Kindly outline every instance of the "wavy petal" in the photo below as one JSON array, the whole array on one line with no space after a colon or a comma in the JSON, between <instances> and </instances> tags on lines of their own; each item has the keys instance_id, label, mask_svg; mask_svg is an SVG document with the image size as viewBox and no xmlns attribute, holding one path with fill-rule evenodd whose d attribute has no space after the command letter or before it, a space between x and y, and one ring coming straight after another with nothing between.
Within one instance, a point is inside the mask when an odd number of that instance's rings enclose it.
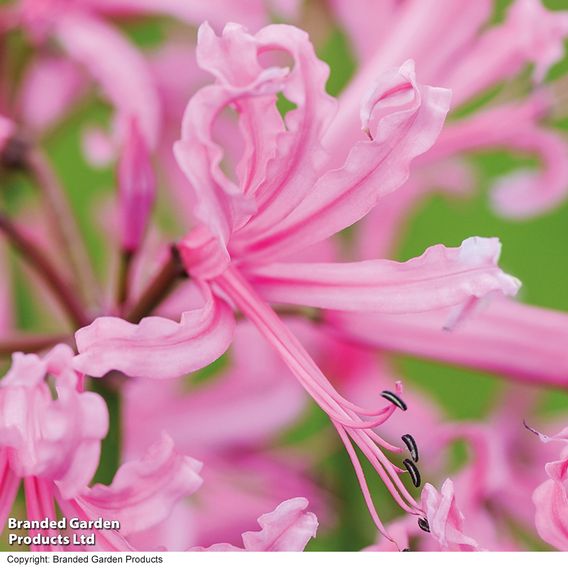
<instances>
[{"instance_id":1,"label":"wavy petal","mask_svg":"<svg viewBox=\"0 0 568 568\"><path fill-rule=\"evenodd\" d=\"M260 259L282 257L325 239L360 219L374 207L381 196L395 190L407 180L411 160L429 149L439 134L449 106L450 92L444 89L417 85L412 62L408 62L399 69L385 74L368 98L362 109L362 122L364 128L370 131L377 122L374 140L358 142L352 149L343 168L325 173L293 212L256 242L249 243L240 251L243 255L248 254L247 262L256 262Z\"/></svg>"},{"instance_id":2,"label":"wavy petal","mask_svg":"<svg viewBox=\"0 0 568 568\"><path fill-rule=\"evenodd\" d=\"M83 373L99 378L114 369L132 377L163 379L175 378L204 367L222 355L231 342L234 328L234 319L231 309L224 301L214 297L209 289L203 285L202 290L205 300L204 306L182 313L179 323L160 317L145 317L136 325L115 317L100 317L88 326L77 331L75 337L79 354L75 358L75 367Z\"/></svg>"},{"instance_id":3,"label":"wavy petal","mask_svg":"<svg viewBox=\"0 0 568 568\"><path fill-rule=\"evenodd\" d=\"M481 298L490 293L501 292L506 295L514 295L520 286L518 280L503 273L497 264L500 251L499 240L475 237L465 240L459 248L449 248L439 245L430 248L421 256L403 263L386 260L365 261L352 263L307 264L285 263L256 268L251 274L250 280L261 294L271 302L297 304L323 308L353 311L376 311L389 314L434 310L445 307L461 305L471 298Z\"/></svg>"},{"instance_id":4,"label":"wavy petal","mask_svg":"<svg viewBox=\"0 0 568 568\"><path fill-rule=\"evenodd\" d=\"M258 520L261 530L256 532L247 532L242 535L244 548L240 548L227 544L217 544L205 549L201 548L191 549L197 551L228 551L232 552L239 551L259 552L264 551L294 552L303 551L310 539L315 537L318 525L317 519L313 513L307 512L308 502L305 498L295 498L283 502L272 512L261 516Z\"/></svg>"},{"instance_id":5,"label":"wavy petal","mask_svg":"<svg viewBox=\"0 0 568 568\"><path fill-rule=\"evenodd\" d=\"M144 530L162 521L170 512L172 508L180 499L197 491L203 482L199 474L202 464L195 460L175 452L173 441L163 433L161 440L149 448L145 456L139 460L124 464L117 472L111 485L105 486L98 484L87 490L76 500L82 509L92 518L101 517L108 520L118 520L120 524L120 533L125 536Z\"/></svg>"}]
</instances>

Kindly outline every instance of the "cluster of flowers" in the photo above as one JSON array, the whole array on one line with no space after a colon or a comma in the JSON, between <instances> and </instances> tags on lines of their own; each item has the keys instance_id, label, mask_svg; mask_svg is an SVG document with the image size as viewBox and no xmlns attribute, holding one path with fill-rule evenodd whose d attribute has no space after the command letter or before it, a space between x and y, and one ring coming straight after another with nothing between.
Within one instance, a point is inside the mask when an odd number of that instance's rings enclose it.
<instances>
[{"instance_id":1,"label":"cluster of flowers","mask_svg":"<svg viewBox=\"0 0 568 568\"><path fill-rule=\"evenodd\" d=\"M538 156L539 169L517 171L499 180L490 195L495 210L506 217L529 217L558 205L568 191L568 141L546 124L558 104L558 85L543 82L549 68L563 57L568 28L568 12L549 11L537 0L514 0L501 22L492 22L492 0L331 0L324 10L347 33L359 62L357 71L337 101L325 92L329 69L316 55L307 33L299 28L302 6L293 0L19 0L0 7L0 182L23 175L37 188L40 212L0 213L3 276L0 286L0 355L12 354L12 366L0 383L0 528L3 532L22 484L28 520L67 518L119 520L120 530L100 530L95 550L303 550L321 522L334 516L332 500L310 476L314 454L269 442L299 419L310 398L325 412L346 450L377 532L376 550L423 550L523 549L523 535L535 533L555 548L568 549L568 453L557 456L522 427L522 419L534 411L533 397L515 382L566 388L568 316L516 302L520 282L499 268L500 241L472 236L455 249L438 244L406 263L387 260L408 211L433 188L471 192L475 179L465 158L468 151L502 147ZM118 263L105 292L93 272L79 224L41 144L94 90L113 110L109 129L87 128L82 135L84 157L95 166L116 165L117 197L103 232ZM484 423L447 423L436 405L404 389L391 372L384 351L397 351L494 372L512 381L504 404ZM16 292L9 277L8 248L16 249L58 332L39 335L19 332L13 316ZM117 26L121 21L159 15L177 29L156 48L142 50ZM114 412L120 412L119 436L124 461L110 485L91 485ZM373 501L369 471L383 483L402 513L394 522L384 523ZM441 455L457 440L467 441L472 459L449 480ZM500 92L487 103L444 124L448 113L505 82L525 88ZM179 231L151 222L160 186ZM218 361L226 362L214 378L188 391L185 377ZM33 550L57 549L49 538L37 538ZM568 444L568 430L540 440ZM426 474L441 486L421 483ZM269 24L274 15L290 24ZM522 74L532 65L530 85ZM50 529L31 533L50 537Z\"/></svg>"}]
</instances>

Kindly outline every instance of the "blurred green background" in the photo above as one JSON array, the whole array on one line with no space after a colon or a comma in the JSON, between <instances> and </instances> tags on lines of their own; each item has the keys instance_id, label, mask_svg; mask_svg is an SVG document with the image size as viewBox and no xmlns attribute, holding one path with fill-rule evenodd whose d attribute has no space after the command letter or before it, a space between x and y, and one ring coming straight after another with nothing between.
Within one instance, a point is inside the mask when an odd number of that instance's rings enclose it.
<instances>
[{"instance_id":1,"label":"blurred green background","mask_svg":"<svg viewBox=\"0 0 568 568\"><path fill-rule=\"evenodd\" d=\"M496 217L490 209L486 191L493 180L528 160L501 152L486 152L470 156L479 173L479 190L470 198L450 199L446 196L433 196L419 205L401 229L397 257L403 260L421 254L426 247L438 243L456 247L464 238L474 235L499 237L503 243L502 267L523 281L522 299L530 304L568 311L568 204L535 219L513 222ZM68 121L46 140L46 148L62 180L79 220L99 276L106 273L109 263L93 213L113 193L114 172L91 169L85 162L80 149L81 130L85 123L108 120L109 111L101 102L92 100L75 111ZM312 408L301 424L283 436L283 440L309 444L313 436L328 435L334 450L320 465L316 475L335 497L339 522L335 527L325 527L308 547L313 550L357 550L372 543L376 533L370 520L349 461L322 413ZM442 405L450 419L479 419L486 415L504 383L499 377L402 356L393 356L395 367L409 388L425 391ZM355 69L355 61L345 37L339 29L332 29L318 47L319 54L331 67L329 89L332 94L338 94ZM58 327L42 318L41 300L31 291L17 262L11 259L15 277L16 317L22 330L47 330ZM130 23L124 29L143 49L158 44L164 36L168 23L160 20L147 20L140 23ZM32 191L23 179L15 177L3 181L5 206L16 214L28 204ZM97 475L97 481L110 482L119 458L118 421L106 443L102 465ZM568 418L568 393L542 393L542 413L565 412ZM395 514L390 498L377 482L373 488L379 508L386 519ZM157 220L175 235L176 229L162 206ZM568 58L552 69L549 79L556 79L568 71ZM550 8L568 9L568 0L545 1ZM499 20L509 1L498 0L495 18ZM568 117L554 126L568 131ZM118 409L116 401L108 400L112 408Z\"/></svg>"}]
</instances>

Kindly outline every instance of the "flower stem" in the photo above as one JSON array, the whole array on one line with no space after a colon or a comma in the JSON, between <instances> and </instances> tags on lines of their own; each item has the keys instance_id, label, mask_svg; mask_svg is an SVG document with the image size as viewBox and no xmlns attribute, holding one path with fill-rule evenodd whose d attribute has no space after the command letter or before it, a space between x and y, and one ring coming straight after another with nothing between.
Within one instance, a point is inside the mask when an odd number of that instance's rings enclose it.
<instances>
[{"instance_id":1,"label":"flower stem","mask_svg":"<svg viewBox=\"0 0 568 568\"><path fill-rule=\"evenodd\" d=\"M58 300L66 312L70 320L75 327L83 327L89 323L89 317L66 282L51 263L46 254L37 244L6 216L0 213L0 230L28 264L35 270Z\"/></svg>"},{"instance_id":2,"label":"flower stem","mask_svg":"<svg viewBox=\"0 0 568 568\"><path fill-rule=\"evenodd\" d=\"M117 295L116 301L118 309L122 311L128 300L130 289L130 279L132 263L134 256L132 252L124 250L120 255L120 261L118 278Z\"/></svg>"},{"instance_id":3,"label":"flower stem","mask_svg":"<svg viewBox=\"0 0 568 568\"><path fill-rule=\"evenodd\" d=\"M68 335L57 334L53 335L45 334L23 334L10 337L0 342L0 357L10 356L13 352L35 353L47 349L61 342L65 342L69 339Z\"/></svg>"},{"instance_id":4,"label":"flower stem","mask_svg":"<svg viewBox=\"0 0 568 568\"><path fill-rule=\"evenodd\" d=\"M151 314L171 292L181 279L188 276L182 264L176 247L172 246L170 250L170 254L167 260L138 300L126 315L126 320L137 323L144 317Z\"/></svg>"},{"instance_id":5,"label":"flower stem","mask_svg":"<svg viewBox=\"0 0 568 568\"><path fill-rule=\"evenodd\" d=\"M71 266L76 288L81 291L84 298L89 304L95 301L96 294L94 287L96 281L84 242L78 227L75 222L75 218L66 198L65 193L53 169L44 154L37 148L29 151L26 157L26 167L42 192L52 231L62 251L67 258Z\"/></svg>"}]
</instances>

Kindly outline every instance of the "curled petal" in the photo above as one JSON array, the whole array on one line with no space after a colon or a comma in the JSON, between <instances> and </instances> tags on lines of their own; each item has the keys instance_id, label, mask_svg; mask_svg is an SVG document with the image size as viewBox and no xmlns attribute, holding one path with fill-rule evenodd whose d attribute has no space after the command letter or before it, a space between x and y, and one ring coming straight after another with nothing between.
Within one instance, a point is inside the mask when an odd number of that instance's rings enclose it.
<instances>
[{"instance_id":1,"label":"curled petal","mask_svg":"<svg viewBox=\"0 0 568 568\"><path fill-rule=\"evenodd\" d=\"M106 519L118 520L120 524L120 531L124 536L144 530L162 521L170 512L172 508L181 498L193 494L202 485L202 479L199 474L202 464L196 460L181 455L175 452L173 441L163 433L161 440L149 448L146 454L139 460L126 463L117 472L111 485L105 486L98 484L85 491L77 500L83 510L91 514L92 518L102 517Z\"/></svg>"},{"instance_id":2,"label":"curled petal","mask_svg":"<svg viewBox=\"0 0 568 568\"><path fill-rule=\"evenodd\" d=\"M506 145L514 149L531 154L535 154L540 158L542 171L517 171L500 179L493 188L492 196L492 203L495 210L505 216L515 218L522 218L544 212L556 206L565 198L568 191L568 165L565 158L568 153L568 145L564 137L551 131L547 131L543 128L528 128L522 131Z\"/></svg>"},{"instance_id":3,"label":"curled petal","mask_svg":"<svg viewBox=\"0 0 568 568\"><path fill-rule=\"evenodd\" d=\"M564 158L568 153L568 145L563 136L538 124L550 107L550 99L546 93L541 92L522 103L500 105L449 125L445 128L433 150L425 157L426 161L435 163L441 159L463 152L499 148L536 156L540 162L538 170L517 171L500 179L492 190L492 204L497 212L505 216L520 218L540 213L555 206L564 199L568 190L568 166Z\"/></svg>"},{"instance_id":4,"label":"curled petal","mask_svg":"<svg viewBox=\"0 0 568 568\"><path fill-rule=\"evenodd\" d=\"M422 505L427 517L431 534L439 543L443 551L473 551L479 548L477 542L463 533L463 524L464 518L456 503L453 482L447 478L439 492L430 484L425 484L422 494Z\"/></svg>"},{"instance_id":5,"label":"curled petal","mask_svg":"<svg viewBox=\"0 0 568 568\"><path fill-rule=\"evenodd\" d=\"M317 517L312 512L307 512L308 502L305 498L294 498L283 502L272 512L261 516L258 520L261 530L254 532L247 532L242 535L243 543L243 549L227 544L217 544L205 549L193 549L204 551L247 551L251 552L270 551L303 551L310 539L315 537L318 525Z\"/></svg>"},{"instance_id":6,"label":"curled petal","mask_svg":"<svg viewBox=\"0 0 568 568\"><path fill-rule=\"evenodd\" d=\"M405 182L408 176L410 164L414 158L428 150L437 138L449 107L450 95L449 90L417 85L412 62L408 62L399 69L385 74L368 98L368 104L363 107L363 126L373 132L371 141L361 141L352 148L345 164L341 169L330 171L321 176L306 197L293 212L245 250L255 263L259 257L283 257L325 239L362 218L376 205L381 196L393 191ZM372 128L376 119L377 128Z\"/></svg>"},{"instance_id":7,"label":"curled petal","mask_svg":"<svg viewBox=\"0 0 568 568\"><path fill-rule=\"evenodd\" d=\"M75 358L75 367L83 373L99 378L114 369L132 377L163 379L175 378L204 367L222 355L231 342L234 326L234 318L231 310L225 302L214 297L208 288L202 287L206 302L199 308L182 313L180 323L160 317L146 317L136 325L115 317L100 317L88 326L77 331L75 337L79 354Z\"/></svg>"},{"instance_id":8,"label":"curled petal","mask_svg":"<svg viewBox=\"0 0 568 568\"><path fill-rule=\"evenodd\" d=\"M472 298L481 298L493 292L500 292L506 295L514 295L520 286L518 280L502 272L497 264L500 248L499 240L474 237L464 241L460 247L452 249L439 245L431 247L421 256L403 263L386 260L365 261L353 263L307 264L283 263L256 268L252 273L252 282L262 295L272 302L289 303L325 308L352 311L376 311L390 314L431 310L452 306L460 306Z\"/></svg>"}]
</instances>

